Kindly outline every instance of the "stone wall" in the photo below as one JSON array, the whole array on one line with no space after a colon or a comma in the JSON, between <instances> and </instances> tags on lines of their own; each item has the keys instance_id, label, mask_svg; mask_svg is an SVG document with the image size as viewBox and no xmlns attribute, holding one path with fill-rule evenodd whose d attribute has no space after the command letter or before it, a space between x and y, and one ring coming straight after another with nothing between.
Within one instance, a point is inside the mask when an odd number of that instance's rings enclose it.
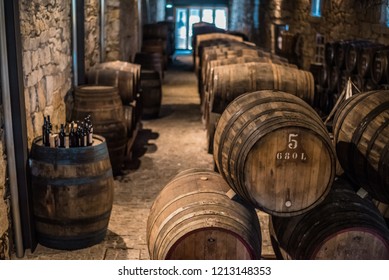
<instances>
[{"instance_id":1,"label":"stone wall","mask_svg":"<svg viewBox=\"0 0 389 280\"><path fill-rule=\"evenodd\" d=\"M22 46L23 77L28 143L30 147L34 138L41 135L44 116L50 115L54 130L58 130L60 124L65 123L67 116L65 111L72 110L65 104L70 104L65 99L72 95L72 50L71 1L53 0L20 0L20 27ZM139 14L141 0L107 0L106 27L106 50L107 60L127 60L139 50L140 19ZM10 196L6 181L6 160L3 134L3 117L2 110L0 110L0 259L10 259L12 244L10 231ZM85 0L85 70L100 62L101 57L100 42L100 0Z\"/></svg>"},{"instance_id":2,"label":"stone wall","mask_svg":"<svg viewBox=\"0 0 389 280\"><path fill-rule=\"evenodd\" d=\"M256 0L231 0L229 8L229 20L228 29L232 31L238 31L243 33L248 36L249 40L253 40L255 31L254 26L254 9Z\"/></svg>"},{"instance_id":3,"label":"stone wall","mask_svg":"<svg viewBox=\"0 0 389 280\"><path fill-rule=\"evenodd\" d=\"M100 46L100 0L85 0L85 71L87 71L93 66L99 63L101 59Z\"/></svg>"},{"instance_id":4,"label":"stone wall","mask_svg":"<svg viewBox=\"0 0 389 280\"><path fill-rule=\"evenodd\" d=\"M324 35L326 42L348 39L367 39L385 44L389 43L389 30L382 22L381 10L384 0L364 1L338 0L334 1L323 1L322 12L322 17L318 18L311 16L311 0L284 1L280 0L270 0L268 1L261 1L260 12L260 27L259 44L264 48L270 50L274 50L275 31L274 29L276 24L288 24L292 34L301 34L302 42L302 67L308 69L314 58L316 43L316 33Z\"/></svg>"},{"instance_id":5,"label":"stone wall","mask_svg":"<svg viewBox=\"0 0 389 280\"><path fill-rule=\"evenodd\" d=\"M140 14L141 0L131 0L127 1L121 0L107 0L106 17L106 23L105 27L106 39L105 60L108 61L119 60L126 61L131 60L140 49L140 39L141 28L140 30L141 21Z\"/></svg>"},{"instance_id":6,"label":"stone wall","mask_svg":"<svg viewBox=\"0 0 389 280\"><path fill-rule=\"evenodd\" d=\"M0 166L0 260L10 259L10 239L9 241L10 233L10 220L9 215L10 211L9 194L9 189L6 183L6 179L7 177L6 172L6 168L7 164L6 160L4 140L4 129L3 131L4 123L3 107L4 106L0 105ZM0 85L0 98L1 96L1 83Z\"/></svg>"},{"instance_id":7,"label":"stone wall","mask_svg":"<svg viewBox=\"0 0 389 280\"><path fill-rule=\"evenodd\" d=\"M20 19L22 46L25 102L26 105L27 133L29 145L34 138L40 135L44 116L50 115L54 130L58 130L59 125L65 122L66 115L64 98L71 88L71 30L70 1L54 0L22 0L20 3Z\"/></svg>"},{"instance_id":8,"label":"stone wall","mask_svg":"<svg viewBox=\"0 0 389 280\"><path fill-rule=\"evenodd\" d=\"M165 12L166 0L149 0L149 7L150 19L150 23L153 23L166 20L165 19Z\"/></svg>"}]
</instances>

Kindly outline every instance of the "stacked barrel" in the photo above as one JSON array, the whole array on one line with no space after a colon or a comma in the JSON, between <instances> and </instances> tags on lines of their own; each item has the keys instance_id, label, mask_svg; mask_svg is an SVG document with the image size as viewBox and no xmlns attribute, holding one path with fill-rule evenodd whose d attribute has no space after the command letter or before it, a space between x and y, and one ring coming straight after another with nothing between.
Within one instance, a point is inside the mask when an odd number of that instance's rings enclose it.
<instances>
[{"instance_id":1,"label":"stacked barrel","mask_svg":"<svg viewBox=\"0 0 389 280\"><path fill-rule=\"evenodd\" d=\"M90 114L94 124L94 133L103 136L106 140L111 161L113 173L119 174L126 155L129 155L141 119L142 109L142 101L139 93L140 79L140 65L130 63L121 61L112 61L99 64L90 69L86 74L87 84L80 86L75 89L73 115L73 119L81 119Z\"/></svg>"},{"instance_id":2,"label":"stacked barrel","mask_svg":"<svg viewBox=\"0 0 389 280\"><path fill-rule=\"evenodd\" d=\"M335 118L334 142L316 109L315 86L312 74L287 63L284 59L271 55L251 44L225 38L214 38L197 35L198 67L197 71L203 116L208 132L209 152L213 153L216 169L238 198L250 206L269 214L271 218L270 230L275 252L278 258L307 259L389 259L389 231L381 214L371 201L371 197L388 204L388 152L389 134L387 130L389 116L387 92L364 94L342 106ZM374 47L368 42L347 43L347 48L342 44L338 45L339 55L333 62L335 71L356 75L361 72L355 62L360 50ZM363 198L356 192L362 187L368 191L368 196ZM339 161L346 174L341 177L337 174ZM368 100L368 105L361 100Z\"/></svg>"},{"instance_id":3,"label":"stacked barrel","mask_svg":"<svg viewBox=\"0 0 389 280\"><path fill-rule=\"evenodd\" d=\"M343 41L336 41L325 44L325 63L320 71L316 86L318 95L317 107L324 115L329 113L332 109L337 99L345 87L349 78L360 91L365 91L383 88L385 84L389 83L388 57L389 51L386 46L374 42L362 40L347 40Z\"/></svg>"},{"instance_id":4,"label":"stacked barrel","mask_svg":"<svg viewBox=\"0 0 389 280\"><path fill-rule=\"evenodd\" d=\"M140 88L142 92L143 102L143 112L142 117L146 119L155 118L159 116L162 97L162 81L164 77L164 71L166 70L168 62L171 58L174 52L174 22L164 21L166 22L161 22L143 25L143 39L141 52L136 53L134 59L134 63L141 65Z\"/></svg>"},{"instance_id":5,"label":"stacked barrel","mask_svg":"<svg viewBox=\"0 0 389 280\"><path fill-rule=\"evenodd\" d=\"M214 39L215 33L209 34L198 35L197 41L199 45L197 46L199 59L198 68L198 77L203 119L207 127L208 151L212 154L213 144L213 136L216 122L220 115L231 101L243 93L261 90L283 90L289 92L298 96L310 104L313 104L314 94L314 82L312 74L310 72L297 69L295 65L289 64L286 59L269 53L261 49L250 43L243 42L241 37L237 37L227 34L221 34Z\"/></svg>"}]
</instances>

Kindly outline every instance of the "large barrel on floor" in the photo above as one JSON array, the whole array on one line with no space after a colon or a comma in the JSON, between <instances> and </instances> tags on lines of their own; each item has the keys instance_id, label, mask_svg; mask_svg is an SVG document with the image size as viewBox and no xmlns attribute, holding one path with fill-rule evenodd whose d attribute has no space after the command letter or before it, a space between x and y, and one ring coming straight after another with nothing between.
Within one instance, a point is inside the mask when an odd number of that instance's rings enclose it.
<instances>
[{"instance_id":1,"label":"large barrel on floor","mask_svg":"<svg viewBox=\"0 0 389 280\"><path fill-rule=\"evenodd\" d=\"M257 214L254 209L247 206L236 200L230 198L227 194L230 188L218 173L212 171L199 169L190 169L180 173L164 187L155 200L151 208L147 225L147 238L149 251L151 259L217 259L221 260L236 259L260 259L261 253L261 232Z\"/></svg>"},{"instance_id":2,"label":"large barrel on floor","mask_svg":"<svg viewBox=\"0 0 389 280\"><path fill-rule=\"evenodd\" d=\"M355 193L347 181L343 179L338 179L334 184L332 190L323 202L312 210L304 214L292 217L277 217L273 216L271 220L270 230L275 251L280 253L280 257L286 259L327 259L331 260L342 259L360 259L364 260L369 259L389 259L389 230L386 226L385 221L379 211L371 201L360 197Z\"/></svg>"},{"instance_id":3,"label":"large barrel on floor","mask_svg":"<svg viewBox=\"0 0 389 280\"><path fill-rule=\"evenodd\" d=\"M112 207L114 182L107 146L104 138L94 135L92 146L65 149L63 148L51 148L43 145L41 137L35 139L32 144L29 162L31 174L31 183L34 219L38 243L51 248L71 250L85 248L96 244L102 241L106 234Z\"/></svg>"},{"instance_id":4,"label":"large barrel on floor","mask_svg":"<svg viewBox=\"0 0 389 280\"><path fill-rule=\"evenodd\" d=\"M244 94L238 97L226 108L218 122L214 139L214 159L219 171L236 193L240 195L255 207L273 215L285 216L296 215L309 210L322 201L328 193L334 179L336 166L335 153L331 140L321 119L311 106L296 96L283 92L266 90Z\"/></svg>"},{"instance_id":5,"label":"large barrel on floor","mask_svg":"<svg viewBox=\"0 0 389 280\"><path fill-rule=\"evenodd\" d=\"M210 107L214 113L222 113L228 104L238 96L246 92L250 92L258 90L269 90L273 89L288 92L297 96L309 103L313 105L314 97L314 81L312 73L294 68L286 66L270 63L259 63L251 62L247 63L214 67L214 80L210 98Z\"/></svg>"},{"instance_id":6,"label":"large barrel on floor","mask_svg":"<svg viewBox=\"0 0 389 280\"><path fill-rule=\"evenodd\" d=\"M342 104L334 118L334 140L336 144L336 150L339 161L342 167L354 183L361 187L365 188L373 197L380 201L389 203L389 90L380 90L378 91L372 91L355 95Z\"/></svg>"},{"instance_id":7,"label":"large barrel on floor","mask_svg":"<svg viewBox=\"0 0 389 280\"><path fill-rule=\"evenodd\" d=\"M118 92L122 100L123 104L127 104L133 100L134 100L138 91L140 75L140 65L130 63L121 61L112 61L99 64L93 67L86 72L87 83L97 85L113 86L118 88Z\"/></svg>"},{"instance_id":8,"label":"large barrel on floor","mask_svg":"<svg viewBox=\"0 0 389 280\"><path fill-rule=\"evenodd\" d=\"M102 86L87 85L83 86L80 86L75 89L73 115L73 119L78 120L83 119L90 112L94 128L94 133L101 135L106 139L112 166L113 173L116 174L120 173L121 167L124 160L125 150L127 142L127 127L124 115L123 106L117 88L108 86Z\"/></svg>"}]
</instances>

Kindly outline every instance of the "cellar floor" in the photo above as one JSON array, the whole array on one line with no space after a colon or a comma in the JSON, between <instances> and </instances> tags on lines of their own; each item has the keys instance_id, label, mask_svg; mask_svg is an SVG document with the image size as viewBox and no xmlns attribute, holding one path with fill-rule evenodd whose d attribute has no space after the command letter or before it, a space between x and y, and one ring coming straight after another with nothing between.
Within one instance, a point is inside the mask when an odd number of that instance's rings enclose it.
<instances>
[{"instance_id":1,"label":"cellar floor","mask_svg":"<svg viewBox=\"0 0 389 280\"><path fill-rule=\"evenodd\" d=\"M146 227L149 210L159 191L179 172L191 168L206 168L212 170L214 165L212 155L207 153L206 131L201 120L200 103L197 87L197 79L193 71L192 54L179 54L174 57L173 62L165 73L163 84L163 94L161 111L159 119L143 120L135 142L131 160L126 161L122 175L115 177L115 190L113 207L107 234L104 240L100 243L91 247L73 251L57 250L38 245L34 252L27 250L23 259L48 260L124 260L149 259L146 237ZM268 224L269 216L263 212L259 212L262 231L262 255L264 259L274 259L274 255L269 238ZM13 254L12 258L17 259Z\"/></svg>"}]
</instances>

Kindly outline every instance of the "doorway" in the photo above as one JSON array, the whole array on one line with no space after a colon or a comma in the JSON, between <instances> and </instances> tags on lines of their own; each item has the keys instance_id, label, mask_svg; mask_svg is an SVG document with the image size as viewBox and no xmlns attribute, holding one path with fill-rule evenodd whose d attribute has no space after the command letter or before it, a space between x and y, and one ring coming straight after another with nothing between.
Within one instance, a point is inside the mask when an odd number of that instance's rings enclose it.
<instances>
[{"instance_id":1,"label":"doorway","mask_svg":"<svg viewBox=\"0 0 389 280\"><path fill-rule=\"evenodd\" d=\"M175 48L179 50L192 50L192 36L193 34L192 27L194 23L205 22L213 24L218 28L227 29L228 11L226 7L179 7L175 8L174 14L175 22Z\"/></svg>"}]
</instances>

